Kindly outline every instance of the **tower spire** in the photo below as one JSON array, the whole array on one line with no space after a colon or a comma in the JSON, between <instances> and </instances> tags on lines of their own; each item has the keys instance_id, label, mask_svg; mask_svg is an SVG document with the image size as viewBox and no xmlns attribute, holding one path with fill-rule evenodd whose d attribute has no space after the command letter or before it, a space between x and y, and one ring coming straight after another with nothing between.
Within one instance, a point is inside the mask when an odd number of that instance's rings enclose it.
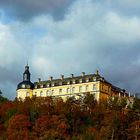
<instances>
[{"instance_id":1,"label":"tower spire","mask_svg":"<svg viewBox=\"0 0 140 140\"><path fill-rule=\"evenodd\" d=\"M25 67L25 72L23 74L23 81L30 81L30 75L31 75L29 71L29 67L27 62L27 65Z\"/></svg>"}]
</instances>

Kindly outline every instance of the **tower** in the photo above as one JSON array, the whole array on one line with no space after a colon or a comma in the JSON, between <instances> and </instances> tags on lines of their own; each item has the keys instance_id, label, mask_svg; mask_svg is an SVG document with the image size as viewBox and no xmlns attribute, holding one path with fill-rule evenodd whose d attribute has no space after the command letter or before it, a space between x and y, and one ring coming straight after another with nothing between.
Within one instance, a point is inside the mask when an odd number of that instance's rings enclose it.
<instances>
[{"instance_id":1,"label":"tower","mask_svg":"<svg viewBox=\"0 0 140 140\"><path fill-rule=\"evenodd\" d=\"M27 97L32 97L34 86L34 85L30 80L31 75L29 70L29 66L27 64L25 67L25 70L23 74L23 81L18 84L17 89L17 98L25 99Z\"/></svg>"},{"instance_id":2,"label":"tower","mask_svg":"<svg viewBox=\"0 0 140 140\"><path fill-rule=\"evenodd\" d=\"M29 66L27 66L29 65L25 66L25 72L23 74L23 81L30 81L30 75L31 75L29 71Z\"/></svg>"}]
</instances>

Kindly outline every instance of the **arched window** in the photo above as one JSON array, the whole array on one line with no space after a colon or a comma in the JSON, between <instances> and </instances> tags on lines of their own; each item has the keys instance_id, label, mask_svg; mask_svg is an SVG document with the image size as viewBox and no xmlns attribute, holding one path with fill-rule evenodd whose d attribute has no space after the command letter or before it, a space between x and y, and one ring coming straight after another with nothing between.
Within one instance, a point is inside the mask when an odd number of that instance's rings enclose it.
<instances>
[{"instance_id":1,"label":"arched window","mask_svg":"<svg viewBox=\"0 0 140 140\"><path fill-rule=\"evenodd\" d=\"M46 96L49 96L49 90L46 91Z\"/></svg>"},{"instance_id":2,"label":"arched window","mask_svg":"<svg viewBox=\"0 0 140 140\"><path fill-rule=\"evenodd\" d=\"M82 92L82 86L79 87L79 92Z\"/></svg>"},{"instance_id":3,"label":"arched window","mask_svg":"<svg viewBox=\"0 0 140 140\"><path fill-rule=\"evenodd\" d=\"M52 90L52 95L54 95L54 90Z\"/></svg>"},{"instance_id":4,"label":"arched window","mask_svg":"<svg viewBox=\"0 0 140 140\"><path fill-rule=\"evenodd\" d=\"M86 91L89 91L89 85L86 85Z\"/></svg>"},{"instance_id":5,"label":"arched window","mask_svg":"<svg viewBox=\"0 0 140 140\"><path fill-rule=\"evenodd\" d=\"M72 93L76 92L75 91L75 87L72 87Z\"/></svg>"},{"instance_id":6,"label":"arched window","mask_svg":"<svg viewBox=\"0 0 140 140\"><path fill-rule=\"evenodd\" d=\"M62 89L59 89L59 94L62 94Z\"/></svg>"},{"instance_id":7,"label":"arched window","mask_svg":"<svg viewBox=\"0 0 140 140\"><path fill-rule=\"evenodd\" d=\"M94 84L93 86L93 90L94 92L97 88L96 89L96 84Z\"/></svg>"},{"instance_id":8,"label":"arched window","mask_svg":"<svg viewBox=\"0 0 140 140\"><path fill-rule=\"evenodd\" d=\"M26 92L26 97L29 97L30 96L29 92Z\"/></svg>"},{"instance_id":9,"label":"arched window","mask_svg":"<svg viewBox=\"0 0 140 140\"><path fill-rule=\"evenodd\" d=\"M36 96L37 94L37 92L33 92L33 96Z\"/></svg>"},{"instance_id":10,"label":"arched window","mask_svg":"<svg viewBox=\"0 0 140 140\"><path fill-rule=\"evenodd\" d=\"M70 93L70 88L67 88L67 93Z\"/></svg>"},{"instance_id":11,"label":"arched window","mask_svg":"<svg viewBox=\"0 0 140 140\"><path fill-rule=\"evenodd\" d=\"M40 91L40 97L43 97L43 91Z\"/></svg>"}]
</instances>

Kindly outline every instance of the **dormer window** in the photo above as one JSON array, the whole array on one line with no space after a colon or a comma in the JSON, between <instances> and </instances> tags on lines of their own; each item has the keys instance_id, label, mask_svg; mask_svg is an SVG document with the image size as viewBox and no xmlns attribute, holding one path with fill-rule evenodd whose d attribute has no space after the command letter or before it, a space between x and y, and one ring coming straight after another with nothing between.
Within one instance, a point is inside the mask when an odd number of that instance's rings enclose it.
<instances>
[{"instance_id":1,"label":"dormer window","mask_svg":"<svg viewBox=\"0 0 140 140\"><path fill-rule=\"evenodd\" d=\"M50 85L53 86L55 85L54 82Z\"/></svg>"},{"instance_id":2,"label":"dormer window","mask_svg":"<svg viewBox=\"0 0 140 140\"><path fill-rule=\"evenodd\" d=\"M96 81L96 77L95 78L94 76L93 81Z\"/></svg>"},{"instance_id":3,"label":"dormer window","mask_svg":"<svg viewBox=\"0 0 140 140\"><path fill-rule=\"evenodd\" d=\"M37 85L35 85L35 89L37 89Z\"/></svg>"},{"instance_id":4,"label":"dormer window","mask_svg":"<svg viewBox=\"0 0 140 140\"><path fill-rule=\"evenodd\" d=\"M69 86L70 82L70 81L68 81L67 83Z\"/></svg>"},{"instance_id":5,"label":"dormer window","mask_svg":"<svg viewBox=\"0 0 140 140\"><path fill-rule=\"evenodd\" d=\"M62 86L62 81L61 82L60 80L59 85Z\"/></svg>"},{"instance_id":6,"label":"dormer window","mask_svg":"<svg viewBox=\"0 0 140 140\"><path fill-rule=\"evenodd\" d=\"M88 79L87 77L86 82L89 82L89 78Z\"/></svg>"},{"instance_id":7,"label":"dormer window","mask_svg":"<svg viewBox=\"0 0 140 140\"><path fill-rule=\"evenodd\" d=\"M74 84L77 82L74 80L71 82Z\"/></svg>"},{"instance_id":8,"label":"dormer window","mask_svg":"<svg viewBox=\"0 0 140 140\"><path fill-rule=\"evenodd\" d=\"M48 82L47 87L50 87L50 84Z\"/></svg>"},{"instance_id":9,"label":"dormer window","mask_svg":"<svg viewBox=\"0 0 140 140\"><path fill-rule=\"evenodd\" d=\"M23 83L22 88L25 88L25 84L24 85Z\"/></svg>"},{"instance_id":10,"label":"dormer window","mask_svg":"<svg viewBox=\"0 0 140 140\"><path fill-rule=\"evenodd\" d=\"M80 78L79 83L82 83L82 79L81 80Z\"/></svg>"},{"instance_id":11,"label":"dormer window","mask_svg":"<svg viewBox=\"0 0 140 140\"><path fill-rule=\"evenodd\" d=\"M30 89L30 85L26 85L26 88Z\"/></svg>"}]
</instances>

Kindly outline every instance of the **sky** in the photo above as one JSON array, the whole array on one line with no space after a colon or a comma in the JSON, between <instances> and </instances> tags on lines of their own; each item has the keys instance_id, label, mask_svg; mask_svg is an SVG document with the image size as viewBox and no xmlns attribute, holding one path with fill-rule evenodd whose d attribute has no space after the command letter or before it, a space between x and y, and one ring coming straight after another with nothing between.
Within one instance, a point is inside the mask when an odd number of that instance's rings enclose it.
<instances>
[{"instance_id":1,"label":"sky","mask_svg":"<svg viewBox=\"0 0 140 140\"><path fill-rule=\"evenodd\" d=\"M126 90L132 94L136 93L140 93L140 0L70 0L0 0L0 88L2 91L4 96L10 99L14 99L16 96L16 92L17 84L22 81L22 76L25 66L28 62L30 69L32 82L37 81L39 77L43 80L47 80L51 76L58 79L62 73L66 78L72 73L75 75L80 75L83 70L87 74L93 74L98 69L101 75L105 77L108 81L117 86Z\"/></svg>"}]
</instances>

